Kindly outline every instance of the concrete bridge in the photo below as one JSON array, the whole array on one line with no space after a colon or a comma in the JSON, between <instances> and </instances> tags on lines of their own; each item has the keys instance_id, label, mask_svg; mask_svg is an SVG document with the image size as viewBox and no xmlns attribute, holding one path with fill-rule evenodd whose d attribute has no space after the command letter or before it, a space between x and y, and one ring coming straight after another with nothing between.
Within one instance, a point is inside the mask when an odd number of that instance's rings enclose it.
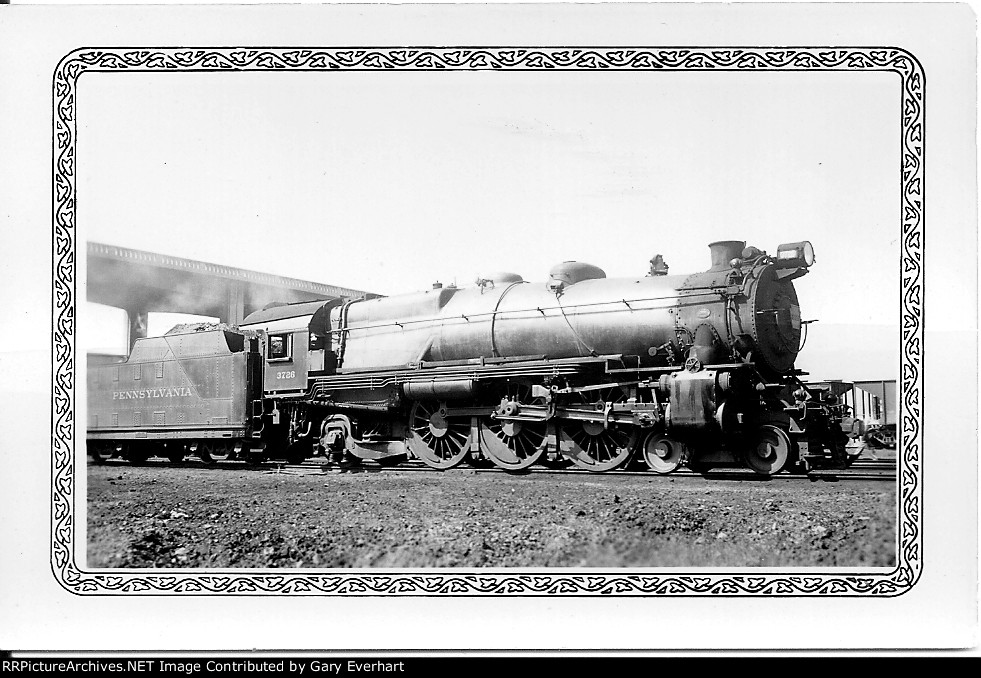
<instances>
[{"instance_id":1,"label":"concrete bridge","mask_svg":"<svg viewBox=\"0 0 981 678\"><path fill-rule=\"evenodd\" d=\"M237 324L247 315L271 302L287 303L342 298L372 298L380 296L369 292L291 278L155 253L92 242L87 242L87 301L124 309L129 317L129 347L139 338L146 336L147 321L149 312L185 313L219 318L222 323Z\"/></svg>"}]
</instances>

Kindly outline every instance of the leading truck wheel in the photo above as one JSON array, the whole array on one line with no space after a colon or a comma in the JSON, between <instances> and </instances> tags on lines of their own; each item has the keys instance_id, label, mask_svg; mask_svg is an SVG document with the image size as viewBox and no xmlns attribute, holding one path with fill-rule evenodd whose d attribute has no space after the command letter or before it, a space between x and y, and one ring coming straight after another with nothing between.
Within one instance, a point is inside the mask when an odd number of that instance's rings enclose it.
<instances>
[{"instance_id":1,"label":"leading truck wheel","mask_svg":"<svg viewBox=\"0 0 981 678\"><path fill-rule=\"evenodd\" d=\"M666 435L659 433L651 433L644 440L641 450L644 461L651 470L659 474L666 474L676 470L686 456L686 452L684 444Z\"/></svg>"},{"instance_id":2,"label":"leading truck wheel","mask_svg":"<svg viewBox=\"0 0 981 678\"><path fill-rule=\"evenodd\" d=\"M746 450L745 457L746 465L755 472L762 475L772 475L780 472L786 465L790 456L791 442L785 431L777 426L765 425L758 428L751 441L750 447Z\"/></svg>"},{"instance_id":3,"label":"leading truck wheel","mask_svg":"<svg viewBox=\"0 0 981 678\"><path fill-rule=\"evenodd\" d=\"M447 418L445 405L435 401L418 401L411 407L406 444L410 451L428 466L442 470L453 468L464 461L470 449L470 425L469 418Z\"/></svg>"}]
</instances>

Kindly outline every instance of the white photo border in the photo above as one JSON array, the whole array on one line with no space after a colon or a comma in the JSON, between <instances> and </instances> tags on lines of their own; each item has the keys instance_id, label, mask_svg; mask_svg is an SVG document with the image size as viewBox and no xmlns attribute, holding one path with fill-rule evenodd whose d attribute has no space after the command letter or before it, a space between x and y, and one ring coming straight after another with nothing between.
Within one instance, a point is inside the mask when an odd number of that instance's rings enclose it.
<instances>
[{"instance_id":1,"label":"white photo border","mask_svg":"<svg viewBox=\"0 0 981 678\"><path fill-rule=\"evenodd\" d=\"M51 566L57 582L69 592L81 595L217 595L464 596L668 596L891 597L908 592L921 576L923 564L923 378L925 190L925 74L919 60L903 48L890 47L616 47L119 47L75 49L62 59L53 74L53 246ZM743 572L605 571L522 571L397 572L226 570L85 570L76 563L76 503L85 499L76 493L76 333L77 278L76 195L76 88L82 74L121 72L200 72L441 71L666 71L895 72L901 80L900 121L900 343L897 560L894 570L782 571L765 568Z\"/></svg>"}]
</instances>

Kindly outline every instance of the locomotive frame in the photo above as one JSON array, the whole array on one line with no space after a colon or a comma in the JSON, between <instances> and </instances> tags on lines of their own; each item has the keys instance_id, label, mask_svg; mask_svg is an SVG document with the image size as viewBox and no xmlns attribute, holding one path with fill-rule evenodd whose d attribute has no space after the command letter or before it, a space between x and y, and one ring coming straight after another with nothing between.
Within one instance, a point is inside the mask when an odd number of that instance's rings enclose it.
<instances>
[{"instance_id":1,"label":"locomotive frame","mask_svg":"<svg viewBox=\"0 0 981 678\"><path fill-rule=\"evenodd\" d=\"M921 467L922 424L923 246L924 72L914 55L898 48L711 48L588 47L576 48L406 48L306 49L265 47L252 49L224 48L79 49L65 56L54 74L54 254L52 422L53 460L52 566L57 580L70 592L103 595L142 592L154 594L231 593L290 595L299 590L327 595L616 595L701 596L705 595L888 596L904 593L917 581L922 566ZM86 571L75 562L74 477L80 454L75 411L75 247L75 91L80 75L91 72L222 71L260 71L274 68L286 71L349 70L498 70L521 69L604 70L725 70L824 71L841 70L897 73L901 81L902 209L901 297L902 309L901 393L902 409L899 450L900 505L898 565L892 572L797 575L781 572L664 574L656 571L591 574L544 573L385 573L385 577L355 573L220 573L203 578L192 573L142 573Z\"/></svg>"}]
</instances>

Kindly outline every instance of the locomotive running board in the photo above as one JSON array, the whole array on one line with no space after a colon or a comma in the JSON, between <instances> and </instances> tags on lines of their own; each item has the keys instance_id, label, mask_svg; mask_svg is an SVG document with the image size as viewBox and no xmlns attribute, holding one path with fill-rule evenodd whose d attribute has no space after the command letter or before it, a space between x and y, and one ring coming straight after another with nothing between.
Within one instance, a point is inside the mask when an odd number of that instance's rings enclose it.
<instances>
[{"instance_id":1,"label":"locomotive running board","mask_svg":"<svg viewBox=\"0 0 981 678\"><path fill-rule=\"evenodd\" d=\"M557 360L537 360L524 363L511 363L476 365L469 364L411 369L404 368L381 371L373 371L357 374L343 374L316 377L312 381L310 397L323 398L327 392L349 389L363 389L376 390L405 383L468 379L478 380L523 377L549 377L574 375L589 367L609 369L609 363L614 360L622 365L619 356L613 357L608 356Z\"/></svg>"},{"instance_id":2,"label":"locomotive running board","mask_svg":"<svg viewBox=\"0 0 981 678\"><path fill-rule=\"evenodd\" d=\"M674 366L635 368L616 368L608 369L607 372L612 374L617 373L627 373L654 372L665 373L682 371L686 369L684 365L676 365ZM748 363L728 363L724 364L703 365L701 369L710 370L753 368L754 366Z\"/></svg>"}]
</instances>

